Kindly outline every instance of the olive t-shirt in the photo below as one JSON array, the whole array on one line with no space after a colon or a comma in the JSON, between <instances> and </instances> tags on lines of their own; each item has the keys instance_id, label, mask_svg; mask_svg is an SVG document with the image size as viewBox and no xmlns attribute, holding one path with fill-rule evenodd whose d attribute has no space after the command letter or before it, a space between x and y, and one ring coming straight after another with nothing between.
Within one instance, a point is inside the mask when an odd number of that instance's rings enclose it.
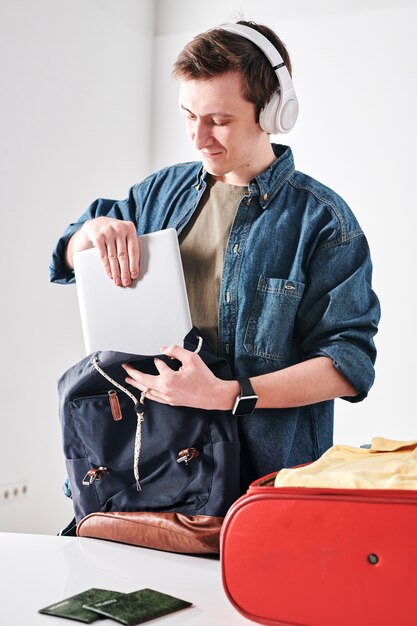
<instances>
[{"instance_id":1,"label":"olive t-shirt","mask_svg":"<svg viewBox=\"0 0 417 626\"><path fill-rule=\"evenodd\" d=\"M218 305L225 250L233 220L240 201L247 193L247 187L231 185L220 181L216 181L209 178L207 187L193 216L180 236L180 248L192 319L193 323L213 348L217 351Z\"/></svg>"}]
</instances>

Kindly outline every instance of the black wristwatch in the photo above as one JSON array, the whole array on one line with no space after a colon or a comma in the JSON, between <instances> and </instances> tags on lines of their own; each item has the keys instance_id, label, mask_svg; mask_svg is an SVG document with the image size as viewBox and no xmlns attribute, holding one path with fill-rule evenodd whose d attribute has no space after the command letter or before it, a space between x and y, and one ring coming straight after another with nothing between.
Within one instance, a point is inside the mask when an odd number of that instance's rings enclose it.
<instances>
[{"instance_id":1,"label":"black wristwatch","mask_svg":"<svg viewBox=\"0 0 417 626\"><path fill-rule=\"evenodd\" d=\"M258 397L255 392L250 381L248 377L237 377L238 382L240 383L241 389L241 393L237 397L232 410L233 414L238 416L243 415L249 415L254 411Z\"/></svg>"}]
</instances>

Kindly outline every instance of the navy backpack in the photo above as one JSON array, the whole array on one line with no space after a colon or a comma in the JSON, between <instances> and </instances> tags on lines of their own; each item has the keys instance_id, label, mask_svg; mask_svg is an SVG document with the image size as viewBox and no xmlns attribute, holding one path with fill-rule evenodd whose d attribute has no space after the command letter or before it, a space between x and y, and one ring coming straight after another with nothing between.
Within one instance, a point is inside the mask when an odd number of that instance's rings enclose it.
<instances>
[{"instance_id":1,"label":"navy backpack","mask_svg":"<svg viewBox=\"0 0 417 626\"><path fill-rule=\"evenodd\" d=\"M214 552L218 550L218 537L222 520L228 509L240 494L240 450L236 417L229 411L212 411L161 404L143 397L141 392L125 383L126 373L121 364L128 363L145 373L158 374L153 357L106 351L91 354L70 368L60 379L58 385L64 451L78 535L98 537L164 549L188 552ZM184 340L184 348L196 352L217 377L227 380L233 378L226 360L218 357L193 328ZM178 369L181 363L158 354L172 369Z\"/></svg>"}]
</instances>

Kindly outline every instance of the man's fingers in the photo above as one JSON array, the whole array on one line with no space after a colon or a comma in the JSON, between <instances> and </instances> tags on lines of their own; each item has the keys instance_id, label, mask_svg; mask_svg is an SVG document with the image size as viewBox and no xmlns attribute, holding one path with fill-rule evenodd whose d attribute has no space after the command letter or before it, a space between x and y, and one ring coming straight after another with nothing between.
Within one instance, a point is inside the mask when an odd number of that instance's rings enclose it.
<instances>
[{"instance_id":1,"label":"man's fingers","mask_svg":"<svg viewBox=\"0 0 417 626\"><path fill-rule=\"evenodd\" d=\"M109 266L110 266L111 276L116 286L120 286L122 284L121 277L121 268L120 268L116 242L112 240L107 241L107 245L106 249ZM105 264L105 260L103 259L103 260Z\"/></svg>"},{"instance_id":2,"label":"man's fingers","mask_svg":"<svg viewBox=\"0 0 417 626\"><path fill-rule=\"evenodd\" d=\"M128 243L125 238L119 237L114 241L108 241L106 250L107 258L107 265L106 262L106 257L102 257L105 267L109 266L111 276L114 282L118 286L130 286L132 281L135 278L131 275L130 266L130 260L128 250Z\"/></svg>"},{"instance_id":3,"label":"man's fingers","mask_svg":"<svg viewBox=\"0 0 417 626\"><path fill-rule=\"evenodd\" d=\"M122 286L130 286L132 279L130 271L129 257L127 247L128 249L128 244L125 237L119 237L116 239L117 259L119 270L119 275L121 282Z\"/></svg>"},{"instance_id":4,"label":"man's fingers","mask_svg":"<svg viewBox=\"0 0 417 626\"><path fill-rule=\"evenodd\" d=\"M166 404L170 404L172 400L172 397L161 391L160 387L164 385L163 377L159 375L155 375L145 374L139 371L128 364L123 364L122 366L128 375L125 379L125 381L138 389L142 392L145 391L145 398ZM167 369L172 374L172 370L162 361L158 359L155 359L155 364L160 374L164 373Z\"/></svg>"},{"instance_id":5,"label":"man's fingers","mask_svg":"<svg viewBox=\"0 0 417 626\"><path fill-rule=\"evenodd\" d=\"M139 272L139 249L135 224L131 222L105 217L99 217L86 222L83 227L88 239L98 250L106 272L116 285L130 286L133 280L137 279Z\"/></svg>"},{"instance_id":6,"label":"man's fingers","mask_svg":"<svg viewBox=\"0 0 417 626\"><path fill-rule=\"evenodd\" d=\"M133 280L137 279L139 275L140 263L140 251L136 231L132 232L134 233L129 233L127 240L127 249L129 261L129 267L130 275Z\"/></svg>"},{"instance_id":7,"label":"man's fingers","mask_svg":"<svg viewBox=\"0 0 417 626\"><path fill-rule=\"evenodd\" d=\"M155 366L157 369L160 375L167 373L172 373L173 370L163 361L161 359L155 358L154 361Z\"/></svg>"},{"instance_id":8,"label":"man's fingers","mask_svg":"<svg viewBox=\"0 0 417 626\"><path fill-rule=\"evenodd\" d=\"M174 358L182 362L186 361L192 358L193 353L186 349L177 345L172 345L170 346L162 346L160 349L161 354L164 354L172 358Z\"/></svg>"},{"instance_id":9,"label":"man's fingers","mask_svg":"<svg viewBox=\"0 0 417 626\"><path fill-rule=\"evenodd\" d=\"M108 254L108 251L107 247L104 242L98 241L94 243L99 253L100 258L104 266L106 272L109 278L113 279L112 270Z\"/></svg>"},{"instance_id":10,"label":"man's fingers","mask_svg":"<svg viewBox=\"0 0 417 626\"><path fill-rule=\"evenodd\" d=\"M135 368L128 364L123 364L122 366L127 373L130 378L125 380L137 388L143 391L147 388L154 388L154 385L156 385L156 380L158 376L147 374L141 372Z\"/></svg>"}]
</instances>

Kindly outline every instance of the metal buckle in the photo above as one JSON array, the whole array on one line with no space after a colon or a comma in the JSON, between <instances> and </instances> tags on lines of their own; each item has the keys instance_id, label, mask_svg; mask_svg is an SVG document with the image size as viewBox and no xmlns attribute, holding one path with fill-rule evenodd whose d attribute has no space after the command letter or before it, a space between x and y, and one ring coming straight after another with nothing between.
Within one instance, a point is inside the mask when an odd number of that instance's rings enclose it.
<instances>
[{"instance_id":1,"label":"metal buckle","mask_svg":"<svg viewBox=\"0 0 417 626\"><path fill-rule=\"evenodd\" d=\"M190 447L192 448L188 448L181 450L178 454L177 463L185 463L185 465L188 465L189 461L190 461L198 456L199 456L199 452L196 448Z\"/></svg>"},{"instance_id":2,"label":"metal buckle","mask_svg":"<svg viewBox=\"0 0 417 626\"><path fill-rule=\"evenodd\" d=\"M104 474L108 471L108 467L101 466L97 468L92 468L88 470L82 481L82 484L86 486L90 486L94 481L99 480L101 479Z\"/></svg>"}]
</instances>

